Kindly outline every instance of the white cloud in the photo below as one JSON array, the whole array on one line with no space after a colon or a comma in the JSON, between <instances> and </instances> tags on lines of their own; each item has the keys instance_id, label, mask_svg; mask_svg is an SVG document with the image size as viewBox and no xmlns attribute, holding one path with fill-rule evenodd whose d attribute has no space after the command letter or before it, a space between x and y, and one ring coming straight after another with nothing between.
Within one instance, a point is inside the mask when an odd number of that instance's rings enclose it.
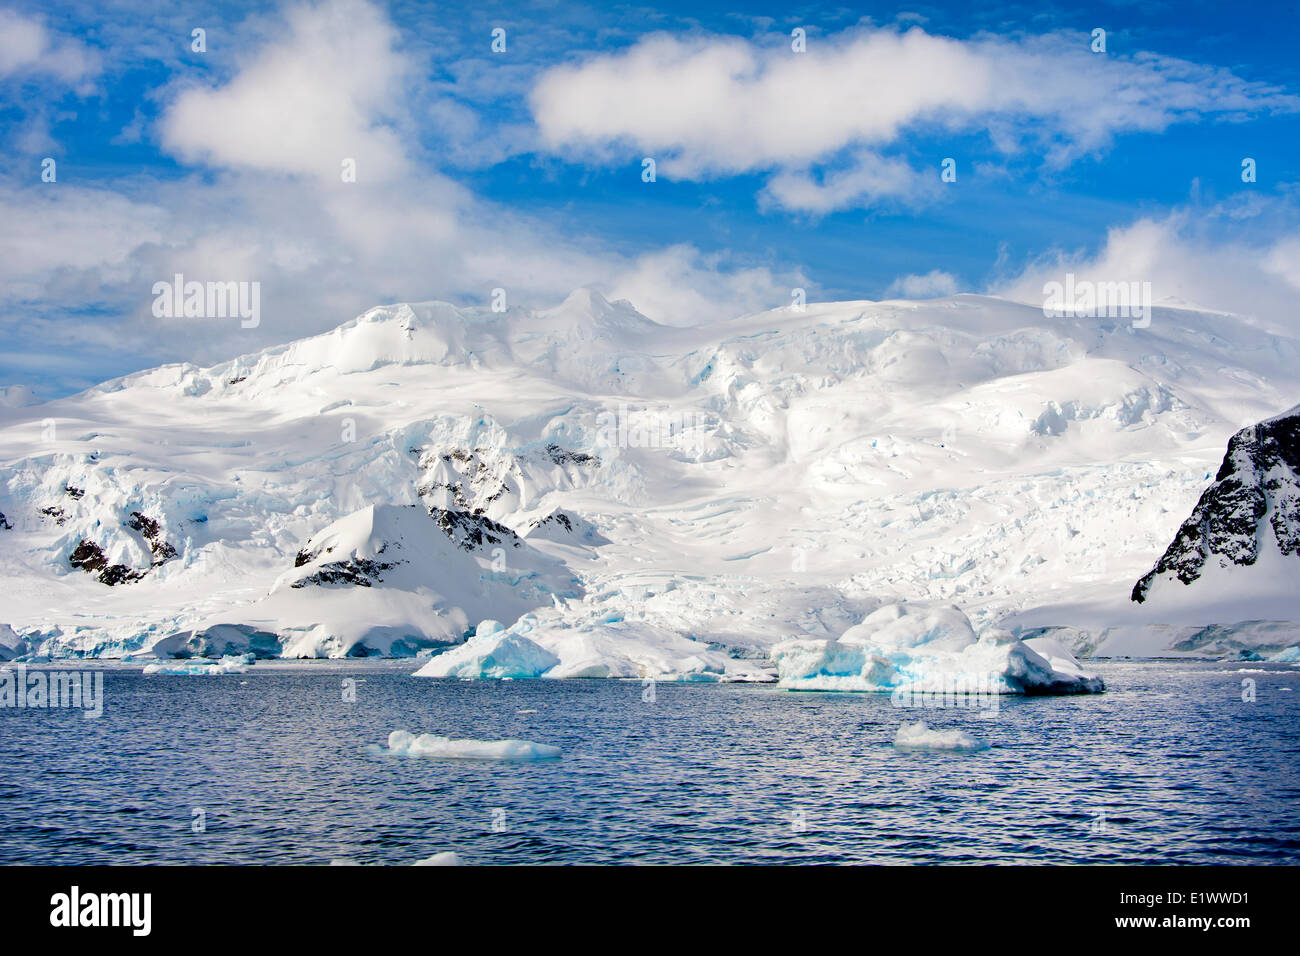
<instances>
[{"instance_id":1,"label":"white cloud","mask_svg":"<svg viewBox=\"0 0 1300 956\"><path fill-rule=\"evenodd\" d=\"M683 244L647 253L621 265L603 285L609 289L610 298L628 298L641 312L666 324L689 325L725 320L790 304L792 288L810 285L809 281L799 272L778 276L765 267L723 269L718 257L705 256L692 246Z\"/></svg>"},{"instance_id":2,"label":"white cloud","mask_svg":"<svg viewBox=\"0 0 1300 956\"><path fill-rule=\"evenodd\" d=\"M668 325L696 324L789 303L791 287L812 285L802 275L740 267L684 244L627 256L506 207L486 202L446 178L429 176L338 189L310 177L293 179L252 172L224 176L213 183L200 176L176 182L135 181L118 184L130 194L55 185L0 188L0 215L5 221L43 223L33 234L7 236L0 251L0 334L11 354L28 349L37 365L51 354L83 376L95 363L76 359L86 349L105 355L135 354L137 368L174 360L207 363L330 329L374 304L399 300L444 299L464 306L487 305L494 287L506 287L512 308L552 307L577 287L594 286L613 298L628 298L640 311ZM180 272L190 279L261 282L263 322L253 331L229 322L160 320L151 316L152 284ZM74 322L79 311L96 316Z\"/></svg>"},{"instance_id":3,"label":"white cloud","mask_svg":"<svg viewBox=\"0 0 1300 956\"><path fill-rule=\"evenodd\" d=\"M867 150L856 156L853 165L845 169L828 171L819 181L807 172L783 170L770 178L759 196L762 207L772 206L820 215L847 207L872 205L891 200L907 204L936 195L940 181L937 167L927 175L915 170L906 161L883 158Z\"/></svg>"},{"instance_id":4,"label":"white cloud","mask_svg":"<svg viewBox=\"0 0 1300 956\"><path fill-rule=\"evenodd\" d=\"M23 74L45 74L72 85L95 73L99 67L96 55L85 46L74 40L52 34L40 20L23 16L15 11L0 9L0 79Z\"/></svg>"},{"instance_id":5,"label":"white cloud","mask_svg":"<svg viewBox=\"0 0 1300 956\"><path fill-rule=\"evenodd\" d=\"M1294 289L1300 290L1300 234L1283 239L1273 244L1264 257L1262 267L1267 273L1280 279Z\"/></svg>"},{"instance_id":6,"label":"white cloud","mask_svg":"<svg viewBox=\"0 0 1300 956\"><path fill-rule=\"evenodd\" d=\"M294 6L285 12L288 36L257 49L227 84L214 88L189 87L180 91L161 122L163 147L188 162L287 173L304 173L339 182L343 159L355 159L358 179L373 181L390 178L407 170L409 157L399 128L403 119L392 105L405 101L401 91L411 72L411 63L395 49L399 34L379 9L359 0L324 0L316 6Z\"/></svg>"},{"instance_id":7,"label":"white cloud","mask_svg":"<svg viewBox=\"0 0 1300 956\"><path fill-rule=\"evenodd\" d=\"M160 241L167 214L160 207L147 203L138 203L112 191L59 184L44 184L27 190L0 189L0 220L12 224L27 223L26 227L0 231L0 289L10 301L43 296L46 283L55 280L75 286L69 274L88 271L93 273L92 285L122 280L133 249Z\"/></svg>"},{"instance_id":8,"label":"white cloud","mask_svg":"<svg viewBox=\"0 0 1300 956\"><path fill-rule=\"evenodd\" d=\"M1037 260L1013 278L994 283L994 291L1020 301L1043 304L1045 282L1064 282L1066 273L1074 274L1076 282L1150 282L1153 303L1179 305L1240 315L1274 331L1296 332L1295 309L1300 282L1300 232L1293 225L1281 233L1265 223L1226 235L1212 235L1212 226L1231 216L1231 210L1216 208L1205 210L1182 209L1162 218L1142 218L1128 225L1110 229L1102 246L1092 255L1056 251Z\"/></svg>"},{"instance_id":9,"label":"white cloud","mask_svg":"<svg viewBox=\"0 0 1300 956\"><path fill-rule=\"evenodd\" d=\"M886 294L890 296L896 296L908 299L918 299L933 298L954 295L958 290L956 277L949 273L936 269L924 274L911 274L897 278L889 287Z\"/></svg>"},{"instance_id":10,"label":"white cloud","mask_svg":"<svg viewBox=\"0 0 1300 956\"><path fill-rule=\"evenodd\" d=\"M777 171L766 192L778 204L815 211L915 193L926 182L878 155L882 148L899 142L907 129L929 125L956 130L989 130L998 148L1008 153L1036 143L1051 165L1065 165L1082 152L1103 149L1118 132L1162 130L1173 123L1211 116L1234 118L1266 110L1300 110L1300 99L1219 69L1150 53L1129 57L1091 54L1084 35L1062 34L1013 39L986 36L963 41L934 36L917 27L901 33L891 29L857 30L810 42L807 53L792 53L788 45L764 47L734 37L653 35L618 53L597 55L578 64L554 67L541 75L531 93L531 105L544 145L560 153L606 161L654 156L665 175L693 179L758 171ZM847 154L853 158L849 171L825 174L819 186L808 170Z\"/></svg>"},{"instance_id":11,"label":"white cloud","mask_svg":"<svg viewBox=\"0 0 1300 956\"><path fill-rule=\"evenodd\" d=\"M218 166L223 172L159 182L144 176L117 180L111 189L87 190L62 183L0 186L0 219L33 225L0 241L0 324L11 352L22 342L36 360L89 347L119 355L129 342L144 365L166 360L211 361L327 329L381 300L441 298L468 305L486 303L494 286L507 287L512 307L550 306L579 286L593 286L667 324L693 324L786 305L792 288L814 286L799 270L777 271L683 245L619 253L559 220L532 217L509 205L491 203L419 162L404 137L412 116L394 114L388 94L412 82L416 64L398 49L397 33L382 11L357 0L328 0L287 12L287 28L251 50L223 85L177 91L163 119L164 143L183 159ZM901 80L891 108L863 105L867 125L843 132L860 119L814 103L804 125L820 146L786 135L761 113L781 100L749 87L774 83L764 52L730 41L722 43L736 64L753 63L753 76L729 92L710 88L711 41L695 42L703 123L715 98L737 91L745 116L731 126L736 142L696 139L671 86L632 104L628 116L657 108L664 142L676 143L684 169L771 169L762 199L771 205L820 213L851 204L912 201L939 180L879 151L920 115L943 117L944 109L922 110ZM1118 229L1097 257L1054 255L1002 287L1030 301L1041 301L1042 275L1069 263L1104 274L1124 268L1145 273L1160 295L1275 316L1300 286L1295 228L1270 231L1279 240L1239 240L1222 249L1177 217ZM263 282L263 323L256 329L155 320L150 313L152 283L179 271L191 278ZM980 73L980 47L936 38L883 33L878 52L910 78L916 48L938 58L931 99L941 103L960 63ZM402 100L472 140L480 131L477 117L417 92ZM954 276L937 270L898 278L890 293L918 297L956 292ZM1062 138L1058 122L1053 142L1091 142L1093 119L1067 116L1079 135ZM593 148L610 148L601 131L611 120L598 109L589 117ZM340 183L338 162L346 154L359 159L359 182ZM1270 203L1223 212L1250 225ZM649 77L667 55L638 44ZM818 92L827 63L804 78L806 96ZM993 96L978 82L967 93L975 110ZM80 309L105 318L90 323L62 319ZM854 144L848 153L822 163L842 141ZM580 90L601 102L579 66ZM1272 95L1253 89L1243 94L1258 106ZM1198 103L1198 83L1191 82L1183 103ZM622 61L606 57L616 86ZM676 54L690 45L661 39Z\"/></svg>"}]
</instances>

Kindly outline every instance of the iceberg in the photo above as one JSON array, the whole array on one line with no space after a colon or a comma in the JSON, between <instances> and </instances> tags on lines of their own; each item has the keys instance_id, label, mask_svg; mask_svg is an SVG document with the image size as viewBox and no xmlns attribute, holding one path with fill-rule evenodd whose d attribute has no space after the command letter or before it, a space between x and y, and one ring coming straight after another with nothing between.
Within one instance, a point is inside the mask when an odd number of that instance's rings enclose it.
<instances>
[{"instance_id":1,"label":"iceberg","mask_svg":"<svg viewBox=\"0 0 1300 956\"><path fill-rule=\"evenodd\" d=\"M412 675L420 677L494 679L539 677L561 662L559 658L514 629L506 631L498 621L486 620L478 625L474 636L466 642L432 658Z\"/></svg>"},{"instance_id":2,"label":"iceberg","mask_svg":"<svg viewBox=\"0 0 1300 956\"><path fill-rule=\"evenodd\" d=\"M143 668L143 674L148 675L161 674L195 676L203 676L242 673L248 670L254 659L251 654L233 656L226 656L217 660L207 659L196 659L177 661L161 661L148 664Z\"/></svg>"},{"instance_id":3,"label":"iceberg","mask_svg":"<svg viewBox=\"0 0 1300 956\"><path fill-rule=\"evenodd\" d=\"M669 629L641 622L601 619L574 625L562 619L556 610L542 616L528 612L507 629L495 620L482 620L470 641L430 658L413 676L443 678L511 680L518 678L579 679L652 679L672 682L771 681L770 673L754 664L733 660L718 650Z\"/></svg>"},{"instance_id":4,"label":"iceberg","mask_svg":"<svg viewBox=\"0 0 1300 956\"><path fill-rule=\"evenodd\" d=\"M1300 645L1285 648L1268 658L1269 661L1277 663L1300 664Z\"/></svg>"},{"instance_id":5,"label":"iceberg","mask_svg":"<svg viewBox=\"0 0 1300 956\"><path fill-rule=\"evenodd\" d=\"M968 618L956 607L892 603L876 610L836 639L799 639L778 643L772 651L780 685L795 690L986 694L1077 693L1104 691L1102 679L1085 671L1060 643L1048 637L1019 641L1006 631L990 630L977 638Z\"/></svg>"},{"instance_id":6,"label":"iceberg","mask_svg":"<svg viewBox=\"0 0 1300 956\"><path fill-rule=\"evenodd\" d=\"M443 737L430 734L415 735L405 730L396 730L389 734L388 749L393 753L407 756L458 759L499 760L543 760L559 758L561 752L559 747L515 739L484 741Z\"/></svg>"},{"instance_id":7,"label":"iceberg","mask_svg":"<svg viewBox=\"0 0 1300 956\"><path fill-rule=\"evenodd\" d=\"M898 729L894 741L895 748L902 750L925 750L969 753L984 749L987 746L959 729L939 730L929 728L925 721L918 721L914 723L905 723Z\"/></svg>"}]
</instances>

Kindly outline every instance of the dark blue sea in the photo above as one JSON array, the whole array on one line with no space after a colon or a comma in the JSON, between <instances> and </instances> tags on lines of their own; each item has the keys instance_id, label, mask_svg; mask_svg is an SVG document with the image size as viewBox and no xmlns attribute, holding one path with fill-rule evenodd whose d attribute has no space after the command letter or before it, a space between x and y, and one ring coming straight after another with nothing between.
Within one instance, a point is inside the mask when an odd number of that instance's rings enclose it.
<instances>
[{"instance_id":1,"label":"dark blue sea","mask_svg":"<svg viewBox=\"0 0 1300 956\"><path fill-rule=\"evenodd\" d=\"M886 695L795 693L760 685L658 684L647 702L641 682L567 681L460 682L412 678L412 662L259 662L245 673L219 676L142 676L139 667L106 667L104 716L86 721L77 710L0 710L0 863L61 864L408 864L450 850L469 864L1044 863L1300 863L1300 669L1282 665L1210 662L1095 662L1109 689L1096 696L1002 698L995 717L964 709L898 709ZM410 758L381 751L395 729L483 740L516 738L560 747L560 759L523 762ZM989 746L970 754L898 751L891 742L900 723L919 719L936 728L959 727ZM355 680L356 702L343 700L343 679ZM1255 701L1242 701L1244 679L1255 681Z\"/></svg>"}]
</instances>

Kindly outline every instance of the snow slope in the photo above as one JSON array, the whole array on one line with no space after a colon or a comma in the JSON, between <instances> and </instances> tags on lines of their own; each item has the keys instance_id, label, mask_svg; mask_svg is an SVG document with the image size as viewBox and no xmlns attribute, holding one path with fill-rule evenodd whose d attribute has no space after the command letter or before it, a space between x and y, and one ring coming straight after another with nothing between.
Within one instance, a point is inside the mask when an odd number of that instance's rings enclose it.
<instances>
[{"instance_id":1,"label":"snow slope","mask_svg":"<svg viewBox=\"0 0 1300 956\"><path fill-rule=\"evenodd\" d=\"M956 604L978 635L1003 625L1024 638L1049 634L1071 652L1164 653L1195 624L1235 627L1213 611L1189 623L1178 601L1114 632L1134 582L1153 566L1214 477L1226 440L1242 426L1292 406L1300 341L1262 332L1240 317L1158 308L1148 329L1114 319L1045 319L1040 308L966 294L927 302L812 303L687 329L660 327L631 308L582 289L553 310L497 313L434 302L377 307L333 331L206 368L175 364L117 379L67 399L6 409L0 420L0 615L36 654L114 656L129 654L270 655L427 654L495 619L561 662L555 674L745 679L771 672L770 648L786 640L834 640L886 603ZM1289 602L1271 620L1274 631L1300 616Z\"/></svg>"}]
</instances>

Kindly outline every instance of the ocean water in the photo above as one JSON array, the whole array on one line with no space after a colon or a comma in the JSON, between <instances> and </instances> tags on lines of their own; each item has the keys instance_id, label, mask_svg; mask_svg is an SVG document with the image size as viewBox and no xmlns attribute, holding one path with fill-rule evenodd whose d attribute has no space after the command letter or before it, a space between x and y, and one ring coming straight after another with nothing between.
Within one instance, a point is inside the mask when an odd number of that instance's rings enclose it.
<instances>
[{"instance_id":1,"label":"ocean water","mask_svg":"<svg viewBox=\"0 0 1300 956\"><path fill-rule=\"evenodd\" d=\"M106 668L104 715L88 721L77 710L0 710L0 863L71 864L410 863L449 849L474 864L573 863L1300 863L1300 669L1281 665L1196 662L1098 662L1109 691L1099 696L1003 698L994 717L963 709L898 709L886 695L790 693L771 686L658 684L649 702L639 682L577 681L460 682L411 678L412 662L260 662L244 674L207 677L143 676L138 666ZM519 738L561 747L558 761L517 762L409 758L376 751L394 729L480 739ZM891 743L901 722L916 720L965 730L989 746L973 754L897 751ZM356 702L343 700L343 679L356 680ZM1255 681L1255 701L1242 701L1244 679Z\"/></svg>"}]
</instances>

